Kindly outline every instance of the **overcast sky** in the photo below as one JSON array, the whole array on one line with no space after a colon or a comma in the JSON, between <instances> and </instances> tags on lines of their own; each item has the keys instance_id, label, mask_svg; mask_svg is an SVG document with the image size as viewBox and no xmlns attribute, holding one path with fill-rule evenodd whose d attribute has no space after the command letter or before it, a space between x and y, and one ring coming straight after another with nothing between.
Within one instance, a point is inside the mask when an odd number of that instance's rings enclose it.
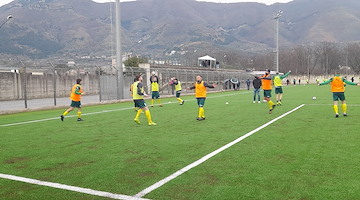
<instances>
[{"instance_id":1,"label":"overcast sky","mask_svg":"<svg viewBox=\"0 0 360 200\"><path fill-rule=\"evenodd\" d=\"M257 2L264 3L268 5L279 2L280 3L286 3L291 1L293 0L197 0L200 1L215 2L222 3L226 3L243 2ZM0 0L0 6L4 5L13 1L14 0ZM110 1L110 0L93 0L93 1L98 2L110 2ZM120 0L121 2L130 1L132 0ZM111 0L111 1L114 1L116 0Z\"/></svg>"}]
</instances>

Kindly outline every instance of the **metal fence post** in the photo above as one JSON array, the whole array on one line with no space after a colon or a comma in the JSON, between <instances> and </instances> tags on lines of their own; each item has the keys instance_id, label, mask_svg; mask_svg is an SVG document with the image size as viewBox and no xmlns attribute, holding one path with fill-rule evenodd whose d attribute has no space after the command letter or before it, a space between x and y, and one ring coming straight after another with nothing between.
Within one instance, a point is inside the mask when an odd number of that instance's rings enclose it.
<instances>
[{"instance_id":1,"label":"metal fence post","mask_svg":"<svg viewBox=\"0 0 360 200\"><path fill-rule=\"evenodd\" d=\"M21 61L20 61L23 66L22 68L24 69L22 70L24 75L23 76L23 90L24 100L25 108L28 108L27 101L27 81L26 68L25 64Z\"/></svg>"},{"instance_id":2,"label":"metal fence post","mask_svg":"<svg viewBox=\"0 0 360 200\"><path fill-rule=\"evenodd\" d=\"M57 97L56 87L57 81L57 77L56 73L57 73L54 65L50 62L51 67L52 65L53 73L53 94L54 106L57 106L56 95Z\"/></svg>"}]
</instances>

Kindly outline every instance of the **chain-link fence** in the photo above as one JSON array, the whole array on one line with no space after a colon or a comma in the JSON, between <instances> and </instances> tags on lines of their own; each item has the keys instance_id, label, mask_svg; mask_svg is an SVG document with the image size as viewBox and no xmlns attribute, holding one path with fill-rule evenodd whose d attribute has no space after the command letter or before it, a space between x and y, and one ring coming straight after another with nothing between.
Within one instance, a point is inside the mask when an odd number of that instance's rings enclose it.
<instances>
[{"instance_id":1,"label":"chain-link fence","mask_svg":"<svg viewBox=\"0 0 360 200\"><path fill-rule=\"evenodd\" d=\"M241 88L246 88L245 80L253 77L242 71L210 70L185 68L181 69L177 68L156 68L148 66L145 68L133 67L135 68L124 68L123 79L123 87L119 80L121 77L117 75L117 71L112 66L98 66L66 64L40 63L20 63L14 63L0 64L0 111L9 110L18 110L26 108L38 108L50 106L58 106L69 105L69 96L71 87L75 84L77 78L81 78L85 93L82 100L83 103L94 103L103 101L120 99L121 95L119 88L123 89L122 94L124 99L130 99L130 86L133 82L136 75L143 75L145 89L149 94L150 82L150 73L154 70L160 79L160 93L163 95L170 95L174 94L174 87L168 84L171 77L175 77L182 82L183 93L192 92L184 89L193 85L197 75L201 75L204 81L211 84L216 82L217 86L214 90L217 91L231 89L235 86ZM240 85L231 83L230 79L239 80Z\"/></svg>"}]
</instances>

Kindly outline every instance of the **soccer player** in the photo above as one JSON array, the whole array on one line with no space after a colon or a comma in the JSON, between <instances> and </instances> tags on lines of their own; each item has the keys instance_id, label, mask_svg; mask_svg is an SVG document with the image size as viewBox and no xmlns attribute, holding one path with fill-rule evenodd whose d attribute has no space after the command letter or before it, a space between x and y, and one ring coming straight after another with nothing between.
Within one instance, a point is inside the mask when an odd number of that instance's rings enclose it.
<instances>
[{"instance_id":1,"label":"soccer player","mask_svg":"<svg viewBox=\"0 0 360 200\"><path fill-rule=\"evenodd\" d=\"M132 98L133 94L133 90L132 92L133 86L133 84L137 81L135 76L134 81L130 86L130 94ZM136 112L140 109L138 106L137 108L135 104L134 111Z\"/></svg>"},{"instance_id":2,"label":"soccer player","mask_svg":"<svg viewBox=\"0 0 360 200\"><path fill-rule=\"evenodd\" d=\"M271 114L274 109L276 105L271 100L271 95L272 85L271 87L272 80L269 69L268 68L265 72L265 73L262 77L261 75L262 84L262 88L264 92L264 100L268 103L269 109L269 114Z\"/></svg>"},{"instance_id":3,"label":"soccer player","mask_svg":"<svg viewBox=\"0 0 360 200\"><path fill-rule=\"evenodd\" d=\"M77 79L76 82L76 84L72 87L70 96L71 102L70 108L69 108L60 116L61 120L62 121L63 121L66 115L73 110L74 110L75 106L78 110L77 115L77 121L83 121L81 117L82 112L81 111L81 97L84 93L81 84L82 79Z\"/></svg>"},{"instance_id":4,"label":"soccer player","mask_svg":"<svg viewBox=\"0 0 360 200\"><path fill-rule=\"evenodd\" d=\"M182 91L181 82L179 81L178 80L176 77L172 77L170 80L169 84L171 85L175 85L176 97L179 102L180 105L183 105L185 101L180 98L181 92Z\"/></svg>"},{"instance_id":5,"label":"soccer player","mask_svg":"<svg viewBox=\"0 0 360 200\"><path fill-rule=\"evenodd\" d=\"M154 122L152 120L150 112L144 100L144 96L147 96L144 91L144 88L142 83L143 79L141 75L137 75L135 78L136 82L133 84L132 89L133 95L133 99L135 107L139 107L140 108L137 112L135 117L134 120L137 124L141 124L140 123L139 117L142 112L143 111L144 111L148 121L148 125L150 126L154 126L158 125Z\"/></svg>"},{"instance_id":6,"label":"soccer player","mask_svg":"<svg viewBox=\"0 0 360 200\"><path fill-rule=\"evenodd\" d=\"M207 88L215 88L216 85L215 84L211 85L208 84L203 81L202 76L198 75L197 77L196 75L196 81L194 85L188 89L193 90L191 89L195 89L195 96L197 100L198 108L199 106L197 121L205 120L205 113L204 108L203 108L205 103L207 92Z\"/></svg>"},{"instance_id":7,"label":"soccer player","mask_svg":"<svg viewBox=\"0 0 360 200\"><path fill-rule=\"evenodd\" d=\"M288 76L291 72L290 70L289 72L281 76L280 75L278 71L276 74L276 75L273 80L275 88L275 91L277 103L276 105L281 105L282 98L283 94L282 85L282 80Z\"/></svg>"},{"instance_id":8,"label":"soccer player","mask_svg":"<svg viewBox=\"0 0 360 200\"><path fill-rule=\"evenodd\" d=\"M343 116L348 116L347 113L347 106L344 93L345 91L345 87L344 83L351 85L360 85L346 80L346 79L340 76L338 72L336 72L334 77L324 82L319 84L319 86L329 84L330 82L331 87L331 91L333 94L333 108L335 113L335 117L337 118L339 117L338 106L338 101L339 99L342 103L342 108Z\"/></svg>"},{"instance_id":9,"label":"soccer player","mask_svg":"<svg viewBox=\"0 0 360 200\"><path fill-rule=\"evenodd\" d=\"M156 74L154 70L150 78L151 86L152 97L151 102L151 107L155 106L154 105L154 99L158 99L158 103L160 107L162 107L161 100L160 101L159 86L159 78Z\"/></svg>"}]
</instances>

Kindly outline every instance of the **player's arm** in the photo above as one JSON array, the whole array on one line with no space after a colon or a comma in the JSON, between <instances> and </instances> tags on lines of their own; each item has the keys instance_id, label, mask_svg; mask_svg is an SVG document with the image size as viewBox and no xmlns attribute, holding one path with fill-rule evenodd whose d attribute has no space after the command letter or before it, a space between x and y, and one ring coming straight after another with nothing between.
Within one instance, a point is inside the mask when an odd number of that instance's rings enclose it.
<instances>
[{"instance_id":1,"label":"player's arm","mask_svg":"<svg viewBox=\"0 0 360 200\"><path fill-rule=\"evenodd\" d=\"M204 86L210 88L215 88L215 87L214 83L213 85L210 85L205 82L204 81Z\"/></svg>"},{"instance_id":2,"label":"player's arm","mask_svg":"<svg viewBox=\"0 0 360 200\"><path fill-rule=\"evenodd\" d=\"M321 85L325 85L331 83L333 79L334 78L330 78L330 79L326 81L319 84L319 87Z\"/></svg>"},{"instance_id":3,"label":"player's arm","mask_svg":"<svg viewBox=\"0 0 360 200\"><path fill-rule=\"evenodd\" d=\"M81 87L79 85L77 88L76 86L75 94L82 95L82 93L80 91Z\"/></svg>"},{"instance_id":4,"label":"player's arm","mask_svg":"<svg viewBox=\"0 0 360 200\"><path fill-rule=\"evenodd\" d=\"M355 83L349 81L344 78L343 77L343 82L347 83L345 84L354 85L359 85Z\"/></svg>"},{"instance_id":5,"label":"player's arm","mask_svg":"<svg viewBox=\"0 0 360 200\"><path fill-rule=\"evenodd\" d=\"M281 80L285 78L292 73L291 72L290 70L289 72L288 72L280 77Z\"/></svg>"},{"instance_id":6,"label":"player's arm","mask_svg":"<svg viewBox=\"0 0 360 200\"><path fill-rule=\"evenodd\" d=\"M194 85L186 89L188 90L192 90L196 88L195 85L194 83Z\"/></svg>"}]
</instances>

